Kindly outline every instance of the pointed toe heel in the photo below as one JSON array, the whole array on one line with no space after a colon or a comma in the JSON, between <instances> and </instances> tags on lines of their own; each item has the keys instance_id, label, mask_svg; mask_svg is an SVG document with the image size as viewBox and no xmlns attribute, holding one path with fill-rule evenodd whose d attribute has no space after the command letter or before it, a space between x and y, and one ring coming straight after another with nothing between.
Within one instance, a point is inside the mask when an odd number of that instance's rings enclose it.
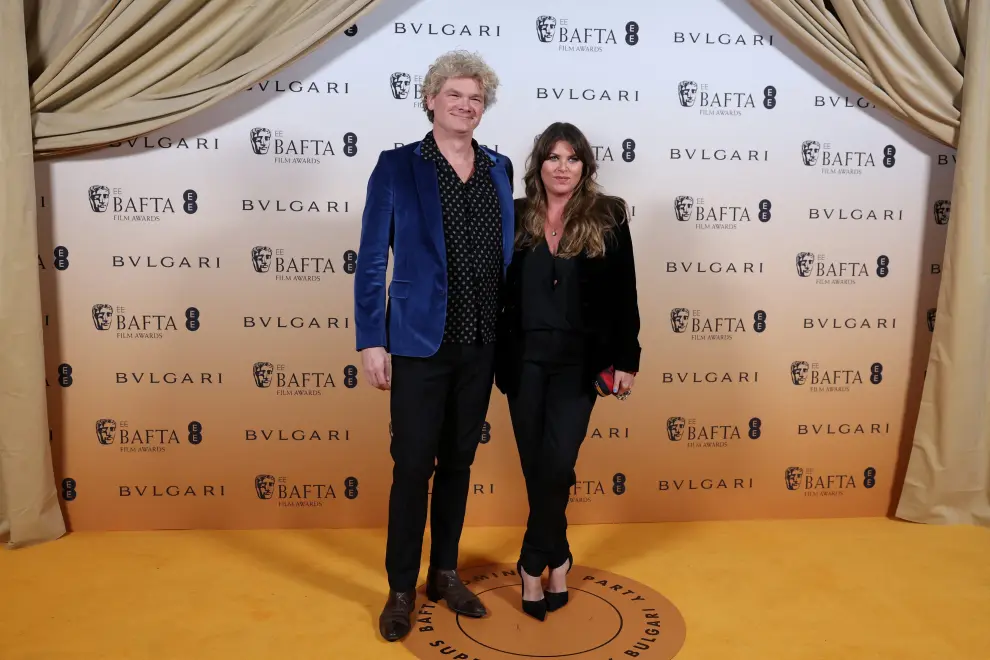
<instances>
[{"instance_id":1,"label":"pointed toe heel","mask_svg":"<svg viewBox=\"0 0 990 660\"><path fill-rule=\"evenodd\" d=\"M558 610L567 605L569 598L568 590L563 592L552 592L548 591L544 594L547 605L547 611L552 612ZM568 564L567 573L569 574L573 565L573 557L570 552L567 560Z\"/></svg>"},{"instance_id":2,"label":"pointed toe heel","mask_svg":"<svg viewBox=\"0 0 990 660\"><path fill-rule=\"evenodd\" d=\"M525 614L534 618L540 621L545 621L548 609L548 603L545 592L541 599L536 601L524 599L525 591L525 585L523 578L524 572L522 568L521 563L517 563L517 571L520 577L521 583L521 597L522 609Z\"/></svg>"}]
</instances>

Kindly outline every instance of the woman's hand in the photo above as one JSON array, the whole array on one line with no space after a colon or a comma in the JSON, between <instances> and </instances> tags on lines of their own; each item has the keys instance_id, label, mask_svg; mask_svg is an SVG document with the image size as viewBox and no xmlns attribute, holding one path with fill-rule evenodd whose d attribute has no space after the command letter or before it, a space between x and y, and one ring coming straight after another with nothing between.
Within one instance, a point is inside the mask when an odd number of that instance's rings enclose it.
<instances>
[{"instance_id":1,"label":"woman's hand","mask_svg":"<svg viewBox=\"0 0 990 660\"><path fill-rule=\"evenodd\" d=\"M620 399L625 399L631 392L636 375L618 370L615 370L613 380L613 393Z\"/></svg>"}]
</instances>

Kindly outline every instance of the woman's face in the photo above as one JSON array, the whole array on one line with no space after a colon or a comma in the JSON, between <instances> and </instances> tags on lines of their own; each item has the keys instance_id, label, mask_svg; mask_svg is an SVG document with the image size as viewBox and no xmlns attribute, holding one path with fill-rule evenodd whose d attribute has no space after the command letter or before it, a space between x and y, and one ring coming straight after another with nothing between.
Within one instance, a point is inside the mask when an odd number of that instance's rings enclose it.
<instances>
[{"instance_id":1,"label":"woman's face","mask_svg":"<svg viewBox=\"0 0 990 660\"><path fill-rule=\"evenodd\" d=\"M583 170L583 164L577 156L569 143L559 140L551 149L549 154L542 164L541 173L542 180L549 195L568 196L574 191L581 179Z\"/></svg>"}]
</instances>

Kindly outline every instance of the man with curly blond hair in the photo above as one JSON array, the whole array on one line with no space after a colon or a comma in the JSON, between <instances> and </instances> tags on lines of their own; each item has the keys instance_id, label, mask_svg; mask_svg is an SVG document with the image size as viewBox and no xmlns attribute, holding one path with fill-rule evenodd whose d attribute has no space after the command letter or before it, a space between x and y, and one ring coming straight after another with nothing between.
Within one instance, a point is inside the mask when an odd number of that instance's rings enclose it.
<instances>
[{"instance_id":1,"label":"man with curly blond hair","mask_svg":"<svg viewBox=\"0 0 990 660\"><path fill-rule=\"evenodd\" d=\"M390 390L392 478L385 564L391 589L378 624L384 639L398 641L410 631L429 503L432 539L427 580L427 598L445 601L454 612L471 617L484 617L487 608L464 585L457 571L458 547L465 514L472 465L489 405L493 382L496 313L501 285L512 256L514 233L512 166L510 159L478 144L473 135L485 111L495 103L499 81L493 70L477 55L457 50L440 56L431 66L423 82L423 108L433 127L421 141L382 152L369 180L354 284L356 341L366 380L377 389ZM394 262L392 281L385 287L390 248ZM428 488L433 476L432 503Z\"/></svg>"}]
</instances>

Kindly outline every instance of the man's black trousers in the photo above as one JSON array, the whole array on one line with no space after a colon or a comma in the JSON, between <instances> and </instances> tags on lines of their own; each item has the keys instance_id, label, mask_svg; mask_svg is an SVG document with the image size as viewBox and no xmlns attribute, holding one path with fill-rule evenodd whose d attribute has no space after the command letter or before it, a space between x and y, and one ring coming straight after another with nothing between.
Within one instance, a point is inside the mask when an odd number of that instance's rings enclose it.
<instances>
[{"instance_id":1,"label":"man's black trousers","mask_svg":"<svg viewBox=\"0 0 990 660\"><path fill-rule=\"evenodd\" d=\"M431 566L437 569L455 569L470 483L470 471L480 439L492 392L494 369L494 344L474 345L443 343L436 354L427 358L392 357L391 403L393 478L390 494L386 566L390 588L397 591L415 590L419 573L428 507L430 515L432 544L430 555ZM432 499L429 504L429 482L433 474Z\"/></svg>"}]
</instances>

